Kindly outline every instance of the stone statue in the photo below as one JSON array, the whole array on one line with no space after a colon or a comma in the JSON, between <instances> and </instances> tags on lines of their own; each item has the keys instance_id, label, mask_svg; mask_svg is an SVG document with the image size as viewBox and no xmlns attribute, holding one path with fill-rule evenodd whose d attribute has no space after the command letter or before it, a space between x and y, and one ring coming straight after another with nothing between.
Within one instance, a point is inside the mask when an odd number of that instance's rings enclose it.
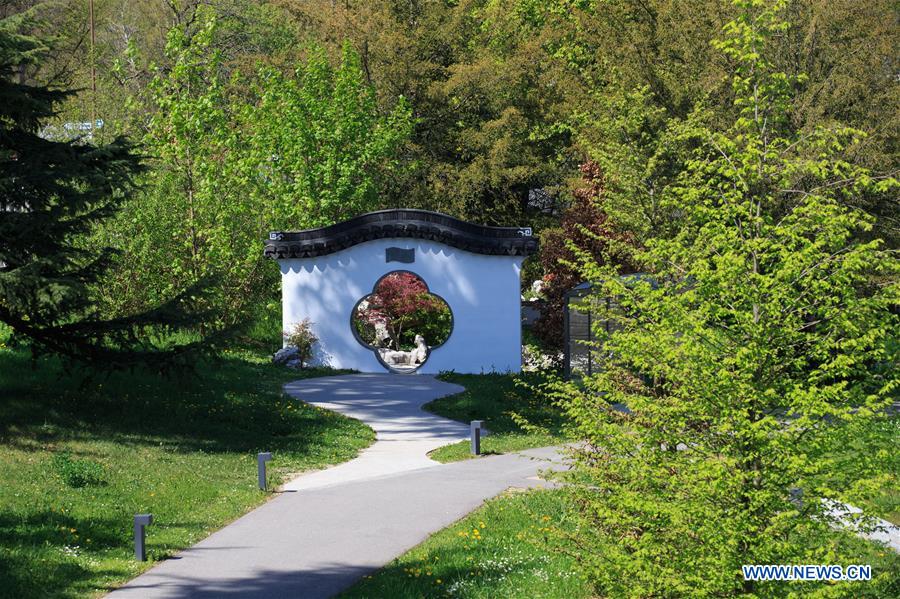
<instances>
[{"instance_id":1,"label":"stone statue","mask_svg":"<svg viewBox=\"0 0 900 599\"><path fill-rule=\"evenodd\" d=\"M386 347L391 338L385 319L379 319L371 323L374 329L374 338L371 343L376 347ZM370 302L364 299L358 305L356 314L358 318L368 310L370 306Z\"/></svg>"},{"instance_id":2,"label":"stone statue","mask_svg":"<svg viewBox=\"0 0 900 599\"><path fill-rule=\"evenodd\" d=\"M385 346L390 339L390 334L387 328L387 326L384 321L379 321L374 324L375 336L375 341L374 345L377 347L381 347Z\"/></svg>"},{"instance_id":3,"label":"stone statue","mask_svg":"<svg viewBox=\"0 0 900 599\"><path fill-rule=\"evenodd\" d=\"M390 366L416 366L422 364L426 360L428 348L422 335L415 335L415 348L410 351L394 351L386 349L379 350L381 356L383 361Z\"/></svg>"}]
</instances>

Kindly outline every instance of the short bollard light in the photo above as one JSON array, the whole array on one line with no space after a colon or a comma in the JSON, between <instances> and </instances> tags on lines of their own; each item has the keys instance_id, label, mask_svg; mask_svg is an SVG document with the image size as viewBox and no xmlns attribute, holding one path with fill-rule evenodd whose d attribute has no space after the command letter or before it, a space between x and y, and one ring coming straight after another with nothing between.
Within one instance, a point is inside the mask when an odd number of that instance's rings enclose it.
<instances>
[{"instance_id":1,"label":"short bollard light","mask_svg":"<svg viewBox=\"0 0 900 599\"><path fill-rule=\"evenodd\" d=\"M260 490L266 491L267 489L266 462L272 460L272 452L263 452L258 454L258 483Z\"/></svg>"},{"instance_id":2,"label":"short bollard light","mask_svg":"<svg viewBox=\"0 0 900 599\"><path fill-rule=\"evenodd\" d=\"M151 524L153 520L152 514L136 514L134 517L134 532L135 556L138 561L146 561L145 531L145 527Z\"/></svg>"},{"instance_id":3,"label":"short bollard light","mask_svg":"<svg viewBox=\"0 0 900 599\"><path fill-rule=\"evenodd\" d=\"M471 422L470 428L471 448L471 453L474 455L481 455L481 430L484 422L480 420L475 420Z\"/></svg>"}]
</instances>

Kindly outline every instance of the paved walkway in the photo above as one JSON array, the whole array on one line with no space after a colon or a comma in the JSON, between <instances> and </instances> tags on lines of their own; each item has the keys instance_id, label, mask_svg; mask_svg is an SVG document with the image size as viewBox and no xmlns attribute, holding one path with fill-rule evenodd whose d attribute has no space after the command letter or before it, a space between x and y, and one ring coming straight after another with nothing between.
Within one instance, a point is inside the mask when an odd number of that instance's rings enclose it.
<instances>
[{"instance_id":1,"label":"paved walkway","mask_svg":"<svg viewBox=\"0 0 900 599\"><path fill-rule=\"evenodd\" d=\"M292 481L279 496L174 557L163 562L109 595L113 598L321 598L335 594L479 506L485 500L510 487L531 487L543 485L536 475L558 455L553 449L534 450L443 465L426 458L425 451L467 437L469 429L464 425L423 412L419 407L432 399L461 391L461 387L444 383L427 376L380 375L351 375L298 381L285 387L292 396L363 420L378 432L376 443L352 461L327 470L308 474Z\"/></svg>"},{"instance_id":2,"label":"paved walkway","mask_svg":"<svg viewBox=\"0 0 900 599\"><path fill-rule=\"evenodd\" d=\"M885 520L877 518L875 520L876 530L861 532L854 518L862 513L861 509L851 505L832 500L825 500L829 515L833 517L847 529L868 540L884 543L896 553L900 553L900 528Z\"/></svg>"},{"instance_id":3,"label":"paved walkway","mask_svg":"<svg viewBox=\"0 0 900 599\"><path fill-rule=\"evenodd\" d=\"M309 489L440 465L427 457L427 453L441 446L467 439L469 434L468 426L424 411L421 407L432 400L466 391L462 386L440 381L430 376L379 374L357 374L303 380L285 385L285 391L293 397L317 406L335 411L364 422L376 431L376 442L355 459L338 466L300 477L285 485L286 490Z\"/></svg>"}]
</instances>

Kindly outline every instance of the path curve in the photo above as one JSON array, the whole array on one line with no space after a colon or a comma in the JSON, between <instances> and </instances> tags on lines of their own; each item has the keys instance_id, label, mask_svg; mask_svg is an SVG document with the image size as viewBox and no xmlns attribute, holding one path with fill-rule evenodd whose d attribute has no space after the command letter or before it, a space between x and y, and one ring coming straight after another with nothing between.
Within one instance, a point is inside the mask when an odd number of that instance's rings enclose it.
<instances>
[{"instance_id":1,"label":"path curve","mask_svg":"<svg viewBox=\"0 0 900 599\"><path fill-rule=\"evenodd\" d=\"M466 425L421 411L423 403L464 389L423 375L373 375L365 374L317 378L291 383L284 388L293 397L361 419L377 431L377 442L348 463L297 477L275 498L170 559L164 561L109 595L112 599L303 598L329 598L478 507L481 503L511 487L526 488L545 485L538 477L539 471L555 463L559 456L554 448L525 451L448 464L438 464L425 456L430 449L468 437Z\"/></svg>"},{"instance_id":2,"label":"path curve","mask_svg":"<svg viewBox=\"0 0 900 599\"><path fill-rule=\"evenodd\" d=\"M441 446L467 439L469 433L467 425L423 411L422 406L433 400L466 391L462 386L437 380L432 376L420 376L388 374L355 374L300 380L285 385L284 391L293 397L316 406L332 410L363 422L376 431L376 442L361 452L357 458L328 469L302 475L283 486L285 490L309 489L440 465L426 454Z\"/></svg>"}]
</instances>

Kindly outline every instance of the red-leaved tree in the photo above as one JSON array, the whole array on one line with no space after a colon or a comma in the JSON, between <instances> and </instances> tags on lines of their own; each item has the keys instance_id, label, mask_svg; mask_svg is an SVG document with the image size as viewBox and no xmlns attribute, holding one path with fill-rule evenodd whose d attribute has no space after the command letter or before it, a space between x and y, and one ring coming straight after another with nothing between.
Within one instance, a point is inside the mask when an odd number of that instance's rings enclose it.
<instances>
[{"instance_id":1,"label":"red-leaved tree","mask_svg":"<svg viewBox=\"0 0 900 599\"><path fill-rule=\"evenodd\" d=\"M600 264L614 260L626 266L626 270L632 270L624 253L616 250L617 245L632 243L631 236L615 229L603 207L605 196L605 179L600 167L596 162L588 161L580 167L584 185L573 192L573 202L563 213L560 227L543 230L540 240L540 259L544 274L542 291L546 301L542 314L534 326L534 332L549 348L562 349L564 336L563 325L564 295L583 281L578 270L567 264L576 262L576 256L566 243L570 241L583 251L588 252Z\"/></svg>"},{"instance_id":2,"label":"red-leaved tree","mask_svg":"<svg viewBox=\"0 0 900 599\"><path fill-rule=\"evenodd\" d=\"M390 342L394 349L400 349L401 345L410 345L415 334L421 334L429 345L435 345L443 342L449 334L451 323L449 307L444 301L429 292L423 280L414 274L406 272L395 272L387 275L379 282L373 293L366 298L367 306L357 311L359 316L366 323L372 326L384 324L390 336Z\"/></svg>"}]
</instances>

